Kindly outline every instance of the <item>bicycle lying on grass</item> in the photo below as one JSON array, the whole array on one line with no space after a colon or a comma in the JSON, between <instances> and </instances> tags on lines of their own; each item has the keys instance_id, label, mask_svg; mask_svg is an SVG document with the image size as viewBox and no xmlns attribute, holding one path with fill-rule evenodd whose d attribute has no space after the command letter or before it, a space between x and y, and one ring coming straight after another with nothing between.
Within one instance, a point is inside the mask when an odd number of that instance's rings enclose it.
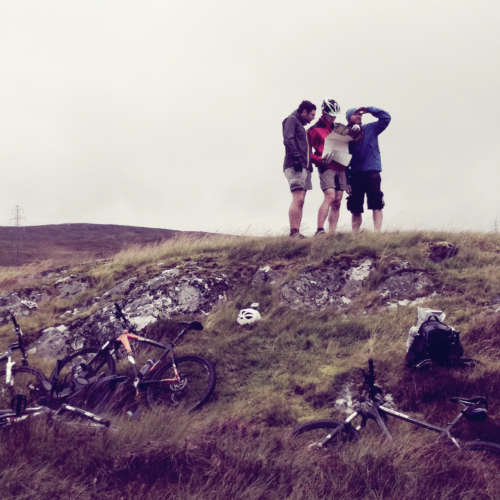
<instances>
[{"instance_id":1,"label":"bicycle lying on grass","mask_svg":"<svg viewBox=\"0 0 500 500\"><path fill-rule=\"evenodd\" d=\"M169 344L163 344L155 340L138 335L136 329L125 316L119 305L115 303L115 315L123 323L124 332L114 340L107 341L99 348L87 348L76 351L59 362L56 378L61 387L65 387L84 384L89 380L97 380L93 388L86 394L83 404L88 408L112 411L126 410L135 413L139 402L143 402L148 406L169 402L177 405L181 404L190 411L200 409L213 393L216 381L215 369L212 363L204 357L192 354L176 356L174 350L176 345L188 330L203 330L200 322L178 323L182 329ZM149 358L141 368L137 369L136 358L132 350L131 341L137 342L162 351L157 361ZM115 359L117 352L123 346L128 362L134 372L132 377L116 374L116 364Z\"/></svg>"},{"instance_id":2,"label":"bicycle lying on grass","mask_svg":"<svg viewBox=\"0 0 500 500\"><path fill-rule=\"evenodd\" d=\"M54 417L58 417L63 415L77 419L81 417L94 424L106 427L110 424L109 420L67 403L64 397L59 397L51 381L55 376L56 370L48 380L42 372L29 366L27 355L24 344L22 331L14 315L11 312L10 317L17 335L18 341L8 346L8 350L0 356L0 362L6 361L6 369L0 371L0 427L4 427L27 420L28 418L44 414ZM22 366L17 366L12 354L17 350L21 350ZM66 390L66 396L75 393L73 389Z\"/></svg>"},{"instance_id":3,"label":"bicycle lying on grass","mask_svg":"<svg viewBox=\"0 0 500 500\"><path fill-rule=\"evenodd\" d=\"M45 405L27 406L25 395L16 395L12 400L10 409L0 409L0 428L6 427L26 421L33 417L44 415L53 423L55 418L68 424L77 425L83 424L95 427L110 427L110 420L90 412L63 402L51 408Z\"/></svg>"},{"instance_id":4,"label":"bicycle lying on grass","mask_svg":"<svg viewBox=\"0 0 500 500\"><path fill-rule=\"evenodd\" d=\"M473 450L483 450L500 455L500 444L480 440L465 442L461 442L451 434L451 430L463 416L471 421L486 419L488 406L486 398L480 396L471 398L457 397L452 397L451 401L462 405L462 410L447 426L442 427L419 420L388 407L381 388L375 385L375 378L373 362L370 358L368 374L363 371L364 381L362 390L363 396L354 406L354 411L342 422L327 419L311 421L303 424L294 429L292 434L298 445L311 449L322 448L334 444L341 445L360 439L360 431L370 419L375 421L381 431L387 439L393 439L385 422L387 417L393 417L438 433L452 442L455 447Z\"/></svg>"}]
</instances>

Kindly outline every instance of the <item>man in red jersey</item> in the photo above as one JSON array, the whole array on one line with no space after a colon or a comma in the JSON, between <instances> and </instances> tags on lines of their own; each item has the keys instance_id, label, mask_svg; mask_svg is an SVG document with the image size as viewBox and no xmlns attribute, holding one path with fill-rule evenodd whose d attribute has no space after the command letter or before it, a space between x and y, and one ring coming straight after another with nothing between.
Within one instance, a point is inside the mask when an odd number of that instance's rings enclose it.
<instances>
[{"instance_id":1,"label":"man in red jersey","mask_svg":"<svg viewBox=\"0 0 500 500\"><path fill-rule=\"evenodd\" d=\"M350 156L348 149L348 142L354 138L357 133L350 128L335 122L336 117L340 111L340 107L334 99L325 99L322 104L322 117L307 131L311 160L318 168L321 188L324 194L324 199L318 211L316 235L325 234L324 223L328 216L329 232L334 234L338 222L343 191L348 189L345 172ZM333 153L324 155L325 140L328 136L332 139L339 139L335 143L339 149Z\"/></svg>"}]
</instances>

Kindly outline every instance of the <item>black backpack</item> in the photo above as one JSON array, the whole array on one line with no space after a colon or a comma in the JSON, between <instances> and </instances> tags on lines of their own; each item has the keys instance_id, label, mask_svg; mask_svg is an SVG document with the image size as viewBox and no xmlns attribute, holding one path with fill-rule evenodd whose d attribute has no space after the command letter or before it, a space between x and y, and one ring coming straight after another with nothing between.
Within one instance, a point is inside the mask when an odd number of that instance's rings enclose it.
<instances>
[{"instance_id":1,"label":"black backpack","mask_svg":"<svg viewBox=\"0 0 500 500\"><path fill-rule=\"evenodd\" d=\"M464 351L459 338L459 332L442 322L435 315L431 315L427 320L422 323L406 356L406 363L410 366L415 366L425 359L429 359L441 365L447 366L453 364L462 356Z\"/></svg>"}]
</instances>

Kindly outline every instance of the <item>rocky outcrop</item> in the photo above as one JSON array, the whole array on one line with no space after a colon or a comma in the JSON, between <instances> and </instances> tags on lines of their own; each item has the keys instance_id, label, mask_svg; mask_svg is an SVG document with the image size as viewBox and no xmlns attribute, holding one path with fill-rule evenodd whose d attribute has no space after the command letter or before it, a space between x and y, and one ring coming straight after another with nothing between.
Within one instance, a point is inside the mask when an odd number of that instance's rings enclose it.
<instances>
[{"instance_id":1,"label":"rocky outcrop","mask_svg":"<svg viewBox=\"0 0 500 500\"><path fill-rule=\"evenodd\" d=\"M123 328L114 316L114 302L119 302L126 315L139 331L158 320L171 318L192 319L209 314L217 304L226 300L230 292L249 286L255 289L265 286L274 288L281 302L290 308L312 312L334 307L338 310L346 310L361 297L366 289L377 292L387 305L409 303L416 300L424 300L434 289L432 277L423 270L414 269L409 262L397 258L381 261L371 257L336 256L317 265L300 268L280 265L274 270L270 263L257 267L250 279L224 273L216 266L206 266L203 262L185 261L179 266L161 269L155 274L146 277L138 275L129 276L97 296L86 297L85 302L62 313L57 318L58 322L42 331L31 349L40 355L48 357L61 357L72 350L87 346L101 345L105 340L116 337ZM89 289L89 281L85 276L67 275L67 269L50 276L50 283L44 282L44 289L12 292L0 297L0 320L7 321L9 309L19 316L28 315L37 310L40 301L75 297Z\"/></svg>"},{"instance_id":2,"label":"rocky outcrop","mask_svg":"<svg viewBox=\"0 0 500 500\"><path fill-rule=\"evenodd\" d=\"M355 259L341 258L324 263L317 267L308 267L299 271L297 275L290 279L272 269L270 265L263 266L256 272L252 280L252 286L259 286L265 283L279 288L281 301L293 309L298 309L314 311L334 306L338 308L342 308L351 304L368 284L371 273L377 269L377 263L373 258ZM424 271L413 268L408 261L400 259L393 259L385 264L383 277L375 287L381 298L385 298L389 301L404 301L408 303L415 299L427 297L434 289L432 278Z\"/></svg>"},{"instance_id":3,"label":"rocky outcrop","mask_svg":"<svg viewBox=\"0 0 500 500\"><path fill-rule=\"evenodd\" d=\"M118 283L100 297L94 298L94 302L102 306L97 311L86 318L74 318L78 313L77 309L66 314L67 321L62 325L42 331L42 335L30 348L39 355L61 357L71 350L91 345L99 345L105 341L118 335L123 327L116 319L114 313L114 301L119 302L127 317L139 331L161 318L167 319L172 317L185 316L193 317L206 315L220 302L226 300L229 282L225 274L205 270L192 263L182 269L174 268L164 270L160 273L144 281L133 276ZM71 281L64 281L68 287ZM66 293L70 288L65 288Z\"/></svg>"},{"instance_id":4,"label":"rocky outcrop","mask_svg":"<svg viewBox=\"0 0 500 500\"><path fill-rule=\"evenodd\" d=\"M19 290L17 291L8 293L0 296L0 323L4 323L9 321L10 313L11 312L17 316L29 316L30 314L38 309L38 304L44 300L49 299L49 294L44 290Z\"/></svg>"},{"instance_id":5,"label":"rocky outcrop","mask_svg":"<svg viewBox=\"0 0 500 500\"><path fill-rule=\"evenodd\" d=\"M88 288L88 284L85 280L79 279L75 275L71 275L60 278L55 281L54 286L56 290L56 293L59 297L64 298L74 295L78 294L84 291Z\"/></svg>"},{"instance_id":6,"label":"rocky outcrop","mask_svg":"<svg viewBox=\"0 0 500 500\"><path fill-rule=\"evenodd\" d=\"M341 259L324 263L321 267L304 269L294 278L288 281L281 286L280 294L281 300L292 308L299 309L319 310L329 306L337 306L341 307L351 302L352 298L359 294L364 283L368 277L374 264L373 260L368 258L361 261L349 261L345 259Z\"/></svg>"},{"instance_id":7,"label":"rocky outcrop","mask_svg":"<svg viewBox=\"0 0 500 500\"><path fill-rule=\"evenodd\" d=\"M434 285L432 280L428 274L424 271L407 268L399 271L387 277L379 287L379 291L382 297L389 299L413 299L427 295L434 291Z\"/></svg>"}]
</instances>

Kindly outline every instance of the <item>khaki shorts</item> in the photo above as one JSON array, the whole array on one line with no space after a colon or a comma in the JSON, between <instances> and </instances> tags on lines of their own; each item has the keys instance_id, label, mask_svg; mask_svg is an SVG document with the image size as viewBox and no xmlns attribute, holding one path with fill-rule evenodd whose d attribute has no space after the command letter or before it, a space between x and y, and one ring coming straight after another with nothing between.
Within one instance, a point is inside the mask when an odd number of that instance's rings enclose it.
<instances>
[{"instance_id":1,"label":"khaki shorts","mask_svg":"<svg viewBox=\"0 0 500 500\"><path fill-rule=\"evenodd\" d=\"M322 191L329 189L333 189L337 191L347 191L347 180L346 176L345 169L341 169L335 170L327 168L324 172L319 174L320 184Z\"/></svg>"},{"instance_id":2,"label":"khaki shorts","mask_svg":"<svg viewBox=\"0 0 500 500\"><path fill-rule=\"evenodd\" d=\"M295 171L293 167L291 168L287 168L284 170L284 174L289 184L290 190L292 192L299 190L312 190L311 171L304 168L299 172Z\"/></svg>"}]
</instances>

